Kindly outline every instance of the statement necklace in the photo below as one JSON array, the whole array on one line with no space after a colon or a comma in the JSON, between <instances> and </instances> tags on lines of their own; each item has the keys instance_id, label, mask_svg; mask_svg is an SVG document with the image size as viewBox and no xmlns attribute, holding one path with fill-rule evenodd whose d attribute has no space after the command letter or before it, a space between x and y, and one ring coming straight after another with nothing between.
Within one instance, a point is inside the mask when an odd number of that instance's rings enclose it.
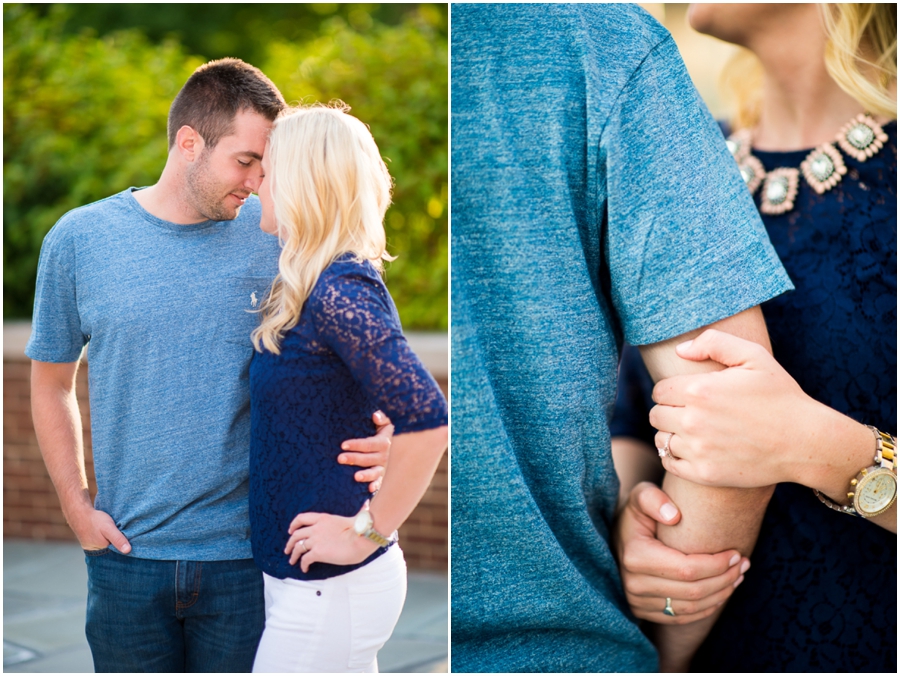
<instances>
[{"instance_id":1,"label":"statement necklace","mask_svg":"<svg viewBox=\"0 0 900 676\"><path fill-rule=\"evenodd\" d=\"M832 143L826 143L812 150L800 165L799 169L783 167L766 172L760 160L751 153L752 132L746 128L729 136L726 143L748 188L752 194L762 185L760 211L772 215L782 214L793 209L801 172L807 183L819 194L823 194L835 186L848 171L842 156ZM863 163L878 152L889 139L882 128L867 114L860 114L841 128L835 139L838 145L847 155Z\"/></svg>"}]
</instances>

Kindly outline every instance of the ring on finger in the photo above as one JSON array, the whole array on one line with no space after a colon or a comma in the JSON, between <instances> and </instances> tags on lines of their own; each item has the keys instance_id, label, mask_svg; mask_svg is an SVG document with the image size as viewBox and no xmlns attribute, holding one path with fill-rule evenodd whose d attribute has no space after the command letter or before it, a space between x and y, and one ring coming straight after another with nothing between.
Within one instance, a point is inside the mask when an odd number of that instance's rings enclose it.
<instances>
[{"instance_id":1,"label":"ring on finger","mask_svg":"<svg viewBox=\"0 0 900 676\"><path fill-rule=\"evenodd\" d=\"M675 613L671 605L671 598L666 596L666 605L663 611L664 614L668 616L674 617Z\"/></svg>"},{"instance_id":2,"label":"ring on finger","mask_svg":"<svg viewBox=\"0 0 900 676\"><path fill-rule=\"evenodd\" d=\"M674 458L673 454L671 452L670 447L670 443L673 436L674 438L674 432L670 432L666 440L663 448L657 448L658 453L661 458L665 457Z\"/></svg>"},{"instance_id":3,"label":"ring on finger","mask_svg":"<svg viewBox=\"0 0 900 676\"><path fill-rule=\"evenodd\" d=\"M308 551L309 551L305 544L305 540L303 539L302 538L299 542L299 545L304 548L303 549L304 553Z\"/></svg>"}]
</instances>

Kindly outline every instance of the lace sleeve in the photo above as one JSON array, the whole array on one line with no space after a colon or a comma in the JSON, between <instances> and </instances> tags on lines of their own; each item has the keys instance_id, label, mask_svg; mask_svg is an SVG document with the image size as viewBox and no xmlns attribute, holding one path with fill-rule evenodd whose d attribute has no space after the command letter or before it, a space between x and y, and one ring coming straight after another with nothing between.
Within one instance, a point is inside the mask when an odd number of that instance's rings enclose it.
<instances>
[{"instance_id":1,"label":"lace sleeve","mask_svg":"<svg viewBox=\"0 0 900 676\"><path fill-rule=\"evenodd\" d=\"M402 332L396 309L385 286L369 263L334 263L323 275L308 302L318 340L333 351L348 367L356 381L391 420L397 434L435 428L447 424L448 414L447 402L434 379L411 349Z\"/></svg>"}]
</instances>

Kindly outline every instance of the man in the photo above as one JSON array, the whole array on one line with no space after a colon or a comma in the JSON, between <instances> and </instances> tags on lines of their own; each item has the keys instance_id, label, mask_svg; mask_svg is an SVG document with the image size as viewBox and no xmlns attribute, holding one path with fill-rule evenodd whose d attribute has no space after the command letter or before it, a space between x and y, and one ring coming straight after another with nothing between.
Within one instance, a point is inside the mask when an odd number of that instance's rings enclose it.
<instances>
[{"instance_id":1,"label":"man","mask_svg":"<svg viewBox=\"0 0 900 676\"><path fill-rule=\"evenodd\" d=\"M86 630L97 671L250 671L264 620L263 582L251 558L248 507L249 395L247 370L252 353L249 335L257 320L254 313L277 271L278 241L260 231L260 202L252 195L262 180L261 162L271 124L286 105L278 89L259 70L236 59L222 59L197 68L174 100L168 119L169 156L158 183L140 191L131 189L66 214L46 236L41 252L32 333L26 352L32 360L32 407L37 436L65 515L86 553L89 589ZM90 343L90 396L93 448L98 490L94 506L88 494L74 379L82 348ZM376 423L386 426L376 438L344 443L344 449L369 453L343 453L339 461L374 468L357 473L357 480L370 482L382 474L391 429L383 415L375 414Z\"/></svg>"},{"instance_id":2,"label":"man","mask_svg":"<svg viewBox=\"0 0 900 676\"><path fill-rule=\"evenodd\" d=\"M791 288L714 121L700 102L669 34L642 10L628 5L454 5L452 45L453 428L452 649L454 671L651 671L657 669L657 655L628 609L610 540L618 490L607 424L615 394L618 351L623 338L638 345L655 379L697 368L675 356L674 346L710 325L766 344L765 328L757 304ZM764 491L709 490L684 482L667 490L684 515L666 543L687 552L721 552L711 559L731 570L751 548L768 496Z\"/></svg>"}]
</instances>

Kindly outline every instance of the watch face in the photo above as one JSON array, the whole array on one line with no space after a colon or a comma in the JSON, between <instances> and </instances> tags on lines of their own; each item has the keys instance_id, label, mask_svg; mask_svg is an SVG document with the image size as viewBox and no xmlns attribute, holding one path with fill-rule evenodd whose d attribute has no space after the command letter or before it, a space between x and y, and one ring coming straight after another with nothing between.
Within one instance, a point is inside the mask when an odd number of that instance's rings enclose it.
<instances>
[{"instance_id":1,"label":"watch face","mask_svg":"<svg viewBox=\"0 0 900 676\"><path fill-rule=\"evenodd\" d=\"M369 511L363 508L357 515L354 522L354 531L359 535L363 535L371 527L372 521L371 515Z\"/></svg>"},{"instance_id":2,"label":"watch face","mask_svg":"<svg viewBox=\"0 0 900 676\"><path fill-rule=\"evenodd\" d=\"M857 511L865 515L876 515L884 511L892 504L897 492L897 479L890 470L872 472L859 483L856 493Z\"/></svg>"}]
</instances>

